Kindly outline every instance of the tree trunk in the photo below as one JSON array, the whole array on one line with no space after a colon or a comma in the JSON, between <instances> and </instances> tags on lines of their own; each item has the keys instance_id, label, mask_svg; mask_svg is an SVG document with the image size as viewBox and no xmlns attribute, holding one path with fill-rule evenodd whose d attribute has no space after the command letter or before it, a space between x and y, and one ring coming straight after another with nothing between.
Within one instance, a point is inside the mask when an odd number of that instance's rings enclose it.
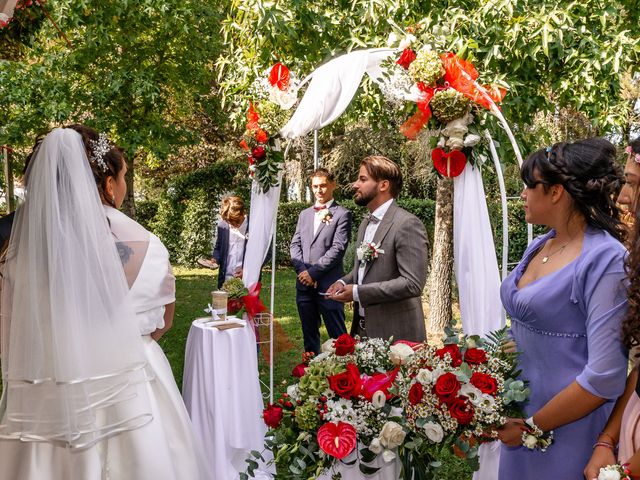
<instances>
[{"instance_id":1,"label":"tree trunk","mask_svg":"<svg viewBox=\"0 0 640 480\"><path fill-rule=\"evenodd\" d=\"M135 153L130 151L131 152L127 152L127 172L125 176L125 179L127 187L127 193L124 199L123 203L121 207L122 212L128 216L135 219L134 185L134 157Z\"/></svg>"},{"instance_id":2,"label":"tree trunk","mask_svg":"<svg viewBox=\"0 0 640 480\"><path fill-rule=\"evenodd\" d=\"M453 263L453 180L449 178L440 178L437 183L435 224L432 259L428 285L429 297L429 309L428 324L430 333L441 334L452 319L452 285Z\"/></svg>"}]
</instances>

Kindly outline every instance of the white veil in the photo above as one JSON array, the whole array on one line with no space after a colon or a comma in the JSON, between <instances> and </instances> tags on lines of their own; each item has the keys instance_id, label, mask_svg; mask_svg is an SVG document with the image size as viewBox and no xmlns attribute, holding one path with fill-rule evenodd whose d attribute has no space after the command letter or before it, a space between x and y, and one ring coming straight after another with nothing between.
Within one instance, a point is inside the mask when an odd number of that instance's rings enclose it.
<instances>
[{"instance_id":1,"label":"white veil","mask_svg":"<svg viewBox=\"0 0 640 480\"><path fill-rule=\"evenodd\" d=\"M140 427L152 420L146 389L148 378L144 353L132 309L126 297L128 290L125 277L88 162L81 137L75 130L58 128L46 135L27 170L27 193L25 201L16 214L3 275L1 314L1 331L3 395L0 404L0 437L32 441L60 441L73 448L85 448L108 436Z\"/></svg>"}]
</instances>

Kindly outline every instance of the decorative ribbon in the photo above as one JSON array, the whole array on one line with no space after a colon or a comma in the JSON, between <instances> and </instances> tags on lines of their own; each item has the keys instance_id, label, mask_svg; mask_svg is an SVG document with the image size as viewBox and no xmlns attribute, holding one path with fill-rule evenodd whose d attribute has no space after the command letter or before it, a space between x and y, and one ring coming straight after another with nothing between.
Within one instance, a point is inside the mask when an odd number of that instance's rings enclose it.
<instances>
[{"instance_id":1,"label":"decorative ribbon","mask_svg":"<svg viewBox=\"0 0 640 480\"><path fill-rule=\"evenodd\" d=\"M259 297L261 286L261 282L257 282L248 289L248 294L242 297L241 298L248 315L252 321L257 313L263 312L267 310L265 305L262 302Z\"/></svg>"}]
</instances>

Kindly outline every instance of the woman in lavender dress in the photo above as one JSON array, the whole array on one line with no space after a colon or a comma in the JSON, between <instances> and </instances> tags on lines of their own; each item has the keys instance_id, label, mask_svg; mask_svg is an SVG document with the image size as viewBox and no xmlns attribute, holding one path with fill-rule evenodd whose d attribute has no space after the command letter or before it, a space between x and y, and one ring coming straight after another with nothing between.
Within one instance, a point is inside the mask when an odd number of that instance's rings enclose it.
<instances>
[{"instance_id":1,"label":"woman in lavender dress","mask_svg":"<svg viewBox=\"0 0 640 480\"><path fill-rule=\"evenodd\" d=\"M532 154L524 163L521 174L525 187L520 197L525 201L526 222L549 226L551 231L530 243L520 263L502 284L501 295L504 306L511 318L511 332L519 351L522 377L530 381L531 395L524 409L528 420L510 419L500 432L502 443L499 476L500 480L556 479L581 480L595 440L604 426L613 406L613 402L624 390L628 355L620 340L620 324L627 310L624 263L625 250L621 242L624 232L613 198L621 186L620 168L615 164L615 147L604 139L593 138L572 143L560 143ZM544 452L522 447L522 433L527 424L534 425L544 431L554 430L555 442Z\"/></svg>"}]
</instances>

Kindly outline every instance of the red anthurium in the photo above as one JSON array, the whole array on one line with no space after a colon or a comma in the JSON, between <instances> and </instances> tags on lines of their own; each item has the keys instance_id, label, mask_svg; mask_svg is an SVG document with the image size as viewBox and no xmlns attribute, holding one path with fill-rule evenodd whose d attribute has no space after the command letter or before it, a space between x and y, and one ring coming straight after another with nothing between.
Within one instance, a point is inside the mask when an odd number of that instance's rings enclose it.
<instances>
[{"instance_id":1,"label":"red anthurium","mask_svg":"<svg viewBox=\"0 0 640 480\"><path fill-rule=\"evenodd\" d=\"M329 422L319 428L317 434L317 438L319 446L325 453L338 459L342 459L351 453L354 449L356 445L356 431L354 427L348 423L342 422L335 423Z\"/></svg>"},{"instance_id":2,"label":"red anthurium","mask_svg":"<svg viewBox=\"0 0 640 480\"><path fill-rule=\"evenodd\" d=\"M288 68L284 65L279 62L274 64L270 71L268 80L271 86L276 86L280 91L285 91L288 89L290 80L290 72Z\"/></svg>"},{"instance_id":3,"label":"red anthurium","mask_svg":"<svg viewBox=\"0 0 640 480\"><path fill-rule=\"evenodd\" d=\"M462 151L456 150L446 153L442 148L437 148L432 151L432 158L434 166L439 173L447 177L456 177L462 173L467 161L466 156Z\"/></svg>"}]
</instances>

